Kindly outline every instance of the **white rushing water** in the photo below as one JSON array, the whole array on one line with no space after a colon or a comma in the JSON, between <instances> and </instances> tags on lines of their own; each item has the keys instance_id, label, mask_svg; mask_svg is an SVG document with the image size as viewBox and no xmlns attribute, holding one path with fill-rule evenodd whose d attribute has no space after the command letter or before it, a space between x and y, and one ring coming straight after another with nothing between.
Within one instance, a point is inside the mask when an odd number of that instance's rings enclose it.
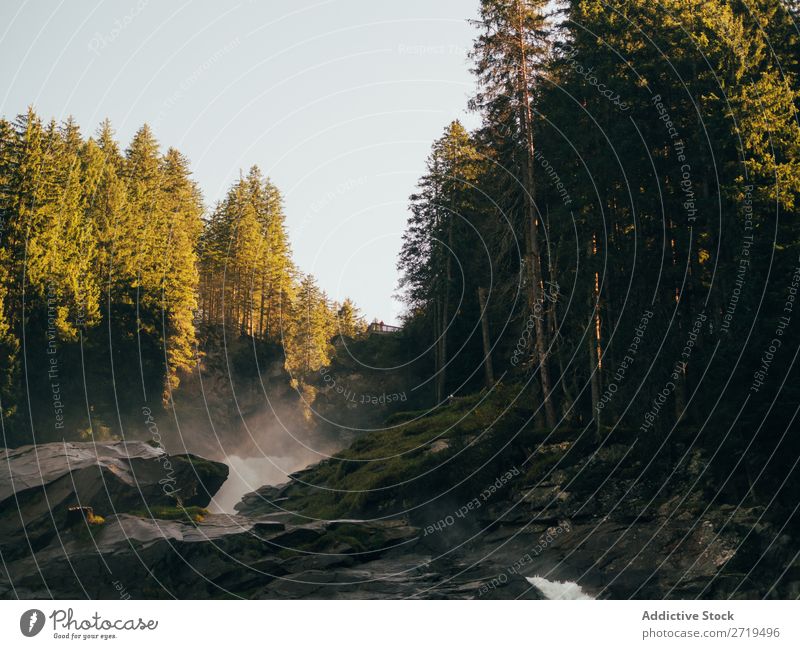
<instances>
[{"instance_id":1,"label":"white rushing water","mask_svg":"<svg viewBox=\"0 0 800 649\"><path fill-rule=\"evenodd\" d=\"M551 581L541 577L537 576L526 578L528 582L540 590L545 597L550 600L591 600L594 599L582 590L581 586L574 582L567 581L563 582L555 581Z\"/></svg>"},{"instance_id":2,"label":"white rushing water","mask_svg":"<svg viewBox=\"0 0 800 649\"><path fill-rule=\"evenodd\" d=\"M262 486L280 484L288 480L288 474L298 469L297 459L288 457L259 457L243 458L236 455L230 455L223 460L230 468L229 476L219 491L212 500L208 508L211 513L235 513L234 507L245 494L255 491Z\"/></svg>"}]
</instances>

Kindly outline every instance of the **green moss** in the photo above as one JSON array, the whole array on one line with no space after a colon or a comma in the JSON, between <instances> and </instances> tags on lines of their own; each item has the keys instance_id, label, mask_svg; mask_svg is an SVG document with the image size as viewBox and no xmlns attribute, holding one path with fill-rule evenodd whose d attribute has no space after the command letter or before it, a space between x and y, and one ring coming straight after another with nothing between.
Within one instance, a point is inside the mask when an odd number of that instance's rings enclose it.
<instances>
[{"instance_id":1,"label":"green moss","mask_svg":"<svg viewBox=\"0 0 800 649\"><path fill-rule=\"evenodd\" d=\"M411 420L388 429L365 434L336 456L313 467L303 478L305 482L325 487L331 491L304 488L300 484L286 493L289 498L286 508L303 515L324 518L356 517L391 510L401 503L414 505L447 488L462 483L461 489L466 492L491 481L514 465L519 465L545 437L546 433L534 433L527 423L530 412L516 403L510 408L506 408L518 393L518 388L502 386L488 395L481 393L457 399L422 418L411 412ZM449 446L434 453L430 448L437 440L446 440Z\"/></svg>"},{"instance_id":2,"label":"green moss","mask_svg":"<svg viewBox=\"0 0 800 649\"><path fill-rule=\"evenodd\" d=\"M193 506L184 507L180 506L157 506L149 508L149 511L143 510L136 510L129 512L133 515L143 518L147 518L165 520L177 520L186 522L197 523L202 522L208 513L207 509L201 507Z\"/></svg>"},{"instance_id":3,"label":"green moss","mask_svg":"<svg viewBox=\"0 0 800 649\"><path fill-rule=\"evenodd\" d=\"M402 411L394 413L385 419L385 426L392 426L410 421L427 416L431 416L429 410L425 409L426 410L406 411Z\"/></svg>"},{"instance_id":4,"label":"green moss","mask_svg":"<svg viewBox=\"0 0 800 649\"><path fill-rule=\"evenodd\" d=\"M228 471L226 464L206 459L202 457L190 454L182 455L172 455L170 459L173 465L176 469L182 465L186 465L189 470L198 475L204 477L215 476L221 478L227 477Z\"/></svg>"},{"instance_id":5,"label":"green moss","mask_svg":"<svg viewBox=\"0 0 800 649\"><path fill-rule=\"evenodd\" d=\"M353 523L341 522L327 529L324 534L308 542L300 544L293 548L281 550L278 555L284 558L291 558L303 553L329 553L333 552L362 553L377 551L385 547L388 537L381 529Z\"/></svg>"},{"instance_id":6,"label":"green moss","mask_svg":"<svg viewBox=\"0 0 800 649\"><path fill-rule=\"evenodd\" d=\"M526 472L526 478L536 481L540 480L554 468L564 456L566 452L560 451L550 451L548 452L535 454L528 464L528 468Z\"/></svg>"}]
</instances>

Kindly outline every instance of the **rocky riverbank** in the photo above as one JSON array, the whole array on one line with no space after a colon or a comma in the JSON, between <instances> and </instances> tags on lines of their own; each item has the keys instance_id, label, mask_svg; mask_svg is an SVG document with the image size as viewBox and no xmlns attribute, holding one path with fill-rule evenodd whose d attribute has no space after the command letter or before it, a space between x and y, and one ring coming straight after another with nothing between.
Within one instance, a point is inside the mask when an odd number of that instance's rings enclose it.
<instances>
[{"instance_id":1,"label":"rocky riverbank","mask_svg":"<svg viewBox=\"0 0 800 649\"><path fill-rule=\"evenodd\" d=\"M0 518L4 564L0 580L0 596L7 598L116 598L121 591L132 598L165 597L195 598L218 597L280 598L405 597L471 597L501 569L491 564L471 566L455 561L439 561L420 541L420 530L403 520L283 522L274 516L209 514L203 509L228 472L226 466L191 456L170 456L146 443L123 444L49 444L4 451L0 455ZM501 589L508 596L538 596L519 575ZM78 505L92 515L69 517ZM166 482L165 467L175 468ZM176 507L175 495L185 497Z\"/></svg>"},{"instance_id":2,"label":"rocky riverbank","mask_svg":"<svg viewBox=\"0 0 800 649\"><path fill-rule=\"evenodd\" d=\"M244 497L233 514L209 514L205 508L227 475L227 466L189 455L173 455L145 443L89 444L49 444L0 452L0 596L7 598L73 597L114 598L121 592L133 598L540 598L567 591L597 598L724 598L797 597L800 593L800 568L791 517L751 503L726 501L709 476L703 451L679 442L677 460L665 472L634 439L596 442L568 430L551 436L519 427L521 412L502 424L488 405L458 402L434 415L404 414L385 430L365 435L337 456L292 475L285 485L264 487ZM560 589L552 582L575 582L577 587Z\"/></svg>"}]
</instances>

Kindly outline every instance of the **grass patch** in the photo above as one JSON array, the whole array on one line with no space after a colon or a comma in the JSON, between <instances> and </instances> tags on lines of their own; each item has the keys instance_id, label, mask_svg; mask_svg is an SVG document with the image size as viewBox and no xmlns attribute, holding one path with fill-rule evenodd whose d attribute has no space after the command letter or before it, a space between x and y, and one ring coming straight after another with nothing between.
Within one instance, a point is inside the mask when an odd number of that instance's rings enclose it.
<instances>
[{"instance_id":1,"label":"grass patch","mask_svg":"<svg viewBox=\"0 0 800 649\"><path fill-rule=\"evenodd\" d=\"M394 413L385 419L385 426L393 426L419 418L429 416L429 409L422 409L424 410L406 411L402 411Z\"/></svg>"},{"instance_id":2,"label":"grass patch","mask_svg":"<svg viewBox=\"0 0 800 649\"><path fill-rule=\"evenodd\" d=\"M305 482L332 490L310 488L297 484L288 488L286 508L305 515L323 518L342 518L378 514L421 502L451 486L463 483L459 488L466 493L485 486L515 465L519 466L543 434L534 432L528 421L531 412L515 403L513 407L506 409L519 391L513 386L501 386L489 395L477 394L459 398L423 417L416 413L399 413L393 417L408 417L412 419L391 429L367 433L333 458L320 463L302 475ZM430 447L436 440L445 440L449 446L434 453Z\"/></svg>"}]
</instances>

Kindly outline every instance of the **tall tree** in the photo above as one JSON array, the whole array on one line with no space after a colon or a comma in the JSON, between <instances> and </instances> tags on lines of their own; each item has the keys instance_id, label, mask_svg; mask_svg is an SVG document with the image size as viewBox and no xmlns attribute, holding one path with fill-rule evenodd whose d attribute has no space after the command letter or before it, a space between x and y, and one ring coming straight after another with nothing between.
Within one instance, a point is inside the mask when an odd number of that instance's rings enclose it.
<instances>
[{"instance_id":1,"label":"tall tree","mask_svg":"<svg viewBox=\"0 0 800 649\"><path fill-rule=\"evenodd\" d=\"M354 338L362 334L366 331L367 326L358 308L350 298L346 298L341 305L335 304L334 307L337 317L337 331L338 335L350 338Z\"/></svg>"},{"instance_id":2,"label":"tall tree","mask_svg":"<svg viewBox=\"0 0 800 649\"><path fill-rule=\"evenodd\" d=\"M473 49L474 70L479 82L479 90L473 101L473 106L481 111L487 120L507 123L510 116L516 119L518 132L521 137L522 159L521 189L525 207L525 239L528 304L535 321L535 347L547 426L553 428L556 424L548 357L549 343L544 315L544 279L542 269L542 253L539 241L542 224L534 199L535 128L533 116L532 94L536 79L535 71L542 67L548 50L545 12L546 0L482 0L480 11L480 18L477 22L480 32Z\"/></svg>"},{"instance_id":3,"label":"tall tree","mask_svg":"<svg viewBox=\"0 0 800 649\"><path fill-rule=\"evenodd\" d=\"M162 328L166 359L166 388L168 392L179 385L179 373L188 370L194 365L196 340L194 322L194 314L197 308L198 263L197 258L197 247L202 230L203 205L200 190L191 178L187 160L177 150L170 148L166 154L161 165L161 204L166 216L166 262L162 283Z\"/></svg>"},{"instance_id":4,"label":"tall tree","mask_svg":"<svg viewBox=\"0 0 800 649\"><path fill-rule=\"evenodd\" d=\"M464 274L464 264L471 266L478 237L473 223L477 211L475 185L481 169L481 158L468 133L458 121L454 121L445 130L441 138L434 143L427 164L427 171L419 183L419 191L411 197L411 213L398 264L401 272L401 288L410 307L423 310L430 318L434 355L436 396L439 402L444 398L448 389L449 343L454 337L454 302L464 307L466 301L475 304L477 294L473 276Z\"/></svg>"},{"instance_id":5,"label":"tall tree","mask_svg":"<svg viewBox=\"0 0 800 649\"><path fill-rule=\"evenodd\" d=\"M336 320L325 293L319 289L312 275L305 275L301 281L292 310L292 316L286 329L284 343L287 368L296 381L301 381L328 363L332 353L331 338L336 334Z\"/></svg>"}]
</instances>

